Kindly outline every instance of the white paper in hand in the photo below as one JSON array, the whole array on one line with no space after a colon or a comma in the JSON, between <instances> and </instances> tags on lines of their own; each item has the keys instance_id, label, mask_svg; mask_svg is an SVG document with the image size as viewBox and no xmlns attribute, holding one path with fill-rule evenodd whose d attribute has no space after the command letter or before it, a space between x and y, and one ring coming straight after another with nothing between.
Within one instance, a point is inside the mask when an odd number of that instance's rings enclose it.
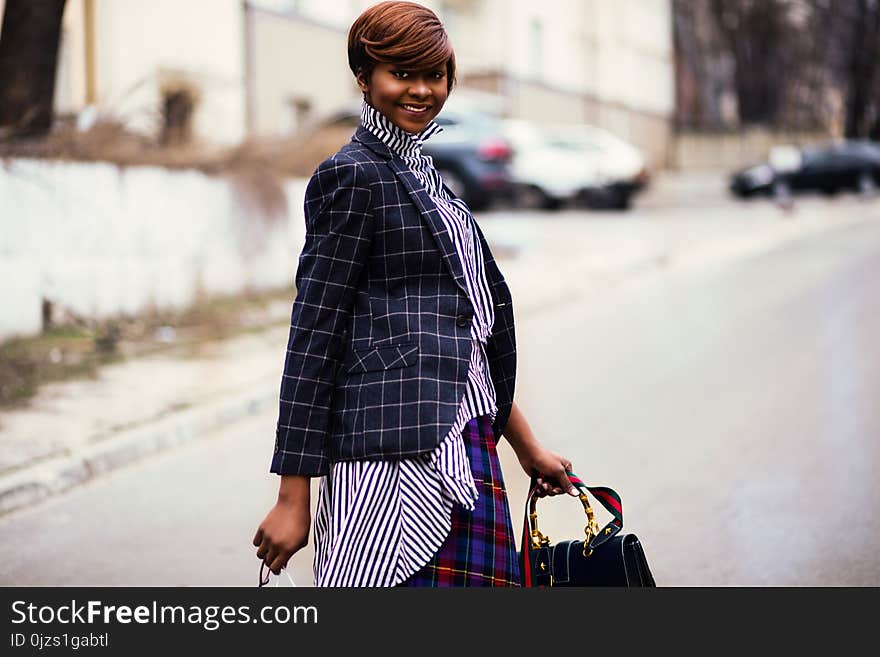
<instances>
[{"instance_id":1,"label":"white paper in hand","mask_svg":"<svg viewBox=\"0 0 880 657\"><path fill-rule=\"evenodd\" d=\"M287 569L282 569L283 576L280 574L276 576L270 573L270 581L274 580L273 587L295 587L297 586Z\"/></svg>"}]
</instances>

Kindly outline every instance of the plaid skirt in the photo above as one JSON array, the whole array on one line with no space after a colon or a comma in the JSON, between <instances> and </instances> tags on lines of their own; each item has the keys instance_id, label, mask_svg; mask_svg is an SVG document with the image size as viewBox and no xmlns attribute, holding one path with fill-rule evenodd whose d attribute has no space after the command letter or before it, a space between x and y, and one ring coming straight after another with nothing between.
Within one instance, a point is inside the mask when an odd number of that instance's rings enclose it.
<instances>
[{"instance_id":1,"label":"plaid skirt","mask_svg":"<svg viewBox=\"0 0 880 657\"><path fill-rule=\"evenodd\" d=\"M410 587L515 586L520 586L519 569L508 501L494 439L490 416L484 415L470 420L465 426L462 433L479 496L472 513L458 504L453 505L451 531L444 543L428 563L399 586Z\"/></svg>"}]
</instances>

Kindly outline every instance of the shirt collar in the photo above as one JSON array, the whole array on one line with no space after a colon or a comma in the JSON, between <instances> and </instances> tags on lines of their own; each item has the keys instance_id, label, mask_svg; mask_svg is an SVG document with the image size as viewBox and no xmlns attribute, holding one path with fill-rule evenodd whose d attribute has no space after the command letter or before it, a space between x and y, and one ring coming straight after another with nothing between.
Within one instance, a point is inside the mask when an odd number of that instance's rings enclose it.
<instances>
[{"instance_id":1,"label":"shirt collar","mask_svg":"<svg viewBox=\"0 0 880 657\"><path fill-rule=\"evenodd\" d=\"M361 124L390 148L392 152L402 157L412 157L421 155L422 145L427 139L444 129L432 119L424 129L417 133L408 133L393 123L384 115L370 105L364 99L362 103L361 118Z\"/></svg>"}]
</instances>

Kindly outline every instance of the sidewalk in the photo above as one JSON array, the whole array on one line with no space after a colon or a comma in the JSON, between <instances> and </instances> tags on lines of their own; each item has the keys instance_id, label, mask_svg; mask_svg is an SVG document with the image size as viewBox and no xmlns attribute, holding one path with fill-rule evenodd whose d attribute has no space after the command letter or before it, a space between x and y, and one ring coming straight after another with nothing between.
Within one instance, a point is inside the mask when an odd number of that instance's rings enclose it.
<instances>
[{"instance_id":1,"label":"sidewalk","mask_svg":"<svg viewBox=\"0 0 880 657\"><path fill-rule=\"evenodd\" d=\"M244 417L276 406L287 333L288 306L274 309L265 331L205 344L197 354L182 357L171 352L105 367L96 380L71 381L44 386L27 409L0 414L0 514L25 507L149 455L199 439L209 439L213 431ZM512 290L519 322L540 309L567 301L575 291L580 296L608 288L609 283L658 271L711 266L770 249L787 241L862 221L880 221L880 202L865 202L854 199L836 199L831 213L827 201L809 199L790 217L784 217L779 209L767 203L731 207L734 221L699 212L690 218L679 208L658 205L626 215L567 213L532 218L489 213L478 218ZM267 440L271 442L274 426L266 426Z\"/></svg>"}]
</instances>

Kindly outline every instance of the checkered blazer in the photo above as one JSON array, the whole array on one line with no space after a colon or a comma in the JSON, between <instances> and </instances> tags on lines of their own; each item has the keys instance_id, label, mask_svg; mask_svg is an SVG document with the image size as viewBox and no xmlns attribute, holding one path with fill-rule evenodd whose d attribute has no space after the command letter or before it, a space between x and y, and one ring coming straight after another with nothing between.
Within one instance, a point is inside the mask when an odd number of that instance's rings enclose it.
<instances>
[{"instance_id":1,"label":"checkered blazer","mask_svg":"<svg viewBox=\"0 0 880 657\"><path fill-rule=\"evenodd\" d=\"M296 274L297 295L294 301L282 381L272 473L316 476L326 474L332 461L407 458L433 451L452 426L465 391L471 348L472 305L467 294L461 264L447 230L427 192L401 158L361 125L348 145L319 165L309 182L305 196L306 237ZM509 416L514 390L516 359L513 307L510 292L480 229L476 227L495 310L495 321L486 348L498 411L492 429L499 439Z\"/></svg>"}]
</instances>

